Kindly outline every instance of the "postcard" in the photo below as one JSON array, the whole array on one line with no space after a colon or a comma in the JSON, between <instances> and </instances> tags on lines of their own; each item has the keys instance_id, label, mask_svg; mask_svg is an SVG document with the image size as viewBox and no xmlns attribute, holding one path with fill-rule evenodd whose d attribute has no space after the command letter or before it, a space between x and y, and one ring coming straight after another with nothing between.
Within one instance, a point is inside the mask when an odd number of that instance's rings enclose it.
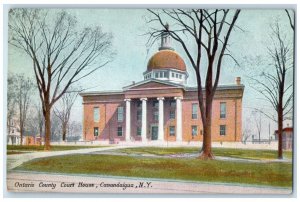
<instances>
[{"instance_id":1,"label":"postcard","mask_svg":"<svg viewBox=\"0 0 300 202\"><path fill-rule=\"evenodd\" d=\"M273 9L220 8L195 6L190 8L55 8L8 8L7 13L7 29L8 59L6 79L7 83L6 140L6 187L8 192L57 193L163 194L190 194L201 195L214 194L292 196L294 190L294 133L295 10L289 8Z\"/></svg>"}]
</instances>

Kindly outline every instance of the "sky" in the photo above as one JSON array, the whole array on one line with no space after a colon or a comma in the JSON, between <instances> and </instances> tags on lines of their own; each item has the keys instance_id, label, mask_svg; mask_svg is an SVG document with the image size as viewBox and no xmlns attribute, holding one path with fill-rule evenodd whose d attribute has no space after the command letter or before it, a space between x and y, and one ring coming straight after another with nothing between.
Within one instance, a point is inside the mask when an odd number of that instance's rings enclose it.
<instances>
[{"instance_id":1,"label":"sky","mask_svg":"<svg viewBox=\"0 0 300 202\"><path fill-rule=\"evenodd\" d=\"M101 26L103 31L112 33L113 37L113 48L116 53L115 59L106 66L100 69L88 77L80 81L80 85L92 91L119 90L135 81L136 82L143 80L143 74L146 70L148 61L153 54L158 51L159 41L149 48L146 44L149 36L145 35L149 27L144 18L150 15L145 9L70 9L67 11L76 16L79 27L92 26ZM235 84L235 77L240 76L245 87L243 102L243 128L253 118L251 113L253 108L262 107L267 110L270 110L270 105L261 102L260 97L250 86L248 77L250 72L257 72L261 71L261 66L252 66L245 62L245 58L254 58L257 56L266 56L266 46L268 46L270 41L270 24L278 20L286 35L287 40L293 41L293 37L287 16L284 10L279 9L275 10L262 9L258 10L251 9L247 10L243 9L241 12L236 24L244 30L235 29L231 36L229 44L229 48L232 54L242 66L237 66L232 59L225 58L223 65L219 84ZM21 52L17 49L9 45L8 48L8 72L25 74L32 77L34 73L32 67L32 63L28 56ZM184 51L179 44L173 41L173 48L179 53L186 63L187 69L189 76L187 86L195 86L196 82L193 70ZM72 113L72 120L82 121L82 100L79 96L74 105ZM269 134L269 122L271 126L271 134L276 128L275 123L263 116L262 119L262 137L267 138ZM291 80L293 75L289 73L288 80ZM255 127L251 126L253 133L256 133ZM168 22L172 26L172 22Z\"/></svg>"}]
</instances>

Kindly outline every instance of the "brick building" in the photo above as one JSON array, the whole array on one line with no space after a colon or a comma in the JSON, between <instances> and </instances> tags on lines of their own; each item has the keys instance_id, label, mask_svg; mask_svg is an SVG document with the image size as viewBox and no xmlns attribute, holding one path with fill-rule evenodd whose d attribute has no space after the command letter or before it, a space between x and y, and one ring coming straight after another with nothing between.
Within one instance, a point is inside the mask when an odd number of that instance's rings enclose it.
<instances>
[{"instance_id":1,"label":"brick building","mask_svg":"<svg viewBox=\"0 0 300 202\"><path fill-rule=\"evenodd\" d=\"M185 85L188 78L185 62L174 50L171 46L171 37L166 34L161 37L161 46L158 52L153 55L148 62L147 69L144 73L144 80L125 87L119 91L91 92L85 92L80 94L83 98L84 117L83 118L83 139L89 141L95 140L102 141L141 141L145 142L152 141L202 141L203 135L203 130L197 98L197 87L189 87ZM240 78L237 76L235 85L219 85L216 91L213 103L212 134L212 141L241 141L242 129L242 100L244 87L240 82Z\"/></svg>"}]
</instances>

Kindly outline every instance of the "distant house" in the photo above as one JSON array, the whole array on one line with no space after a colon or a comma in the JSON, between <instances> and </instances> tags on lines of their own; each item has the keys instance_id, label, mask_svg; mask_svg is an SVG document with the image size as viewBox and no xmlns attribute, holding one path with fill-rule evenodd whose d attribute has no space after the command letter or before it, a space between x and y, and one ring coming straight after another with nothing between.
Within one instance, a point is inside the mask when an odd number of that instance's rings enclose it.
<instances>
[{"instance_id":1,"label":"distant house","mask_svg":"<svg viewBox=\"0 0 300 202\"><path fill-rule=\"evenodd\" d=\"M282 148L285 150L292 150L293 136L293 127L287 127L283 129L282 136ZM274 136L275 134L275 140L278 140L278 130L276 130Z\"/></svg>"},{"instance_id":2,"label":"distant house","mask_svg":"<svg viewBox=\"0 0 300 202\"><path fill-rule=\"evenodd\" d=\"M7 145L21 145L21 140L20 129L17 119L14 118L9 121L9 122L7 130ZM35 134L35 132L31 131L25 131L23 137L22 145L41 145L44 140L42 136L42 139L39 134Z\"/></svg>"},{"instance_id":3,"label":"distant house","mask_svg":"<svg viewBox=\"0 0 300 202\"><path fill-rule=\"evenodd\" d=\"M7 135L7 144L10 145L20 145L21 138L20 137L20 131L18 123L16 120L17 119L13 119L9 120Z\"/></svg>"},{"instance_id":4,"label":"distant house","mask_svg":"<svg viewBox=\"0 0 300 202\"><path fill-rule=\"evenodd\" d=\"M38 134L36 134L32 131L25 131L23 139L23 145L29 145L27 146L34 145L41 145L44 140L45 139Z\"/></svg>"}]
</instances>

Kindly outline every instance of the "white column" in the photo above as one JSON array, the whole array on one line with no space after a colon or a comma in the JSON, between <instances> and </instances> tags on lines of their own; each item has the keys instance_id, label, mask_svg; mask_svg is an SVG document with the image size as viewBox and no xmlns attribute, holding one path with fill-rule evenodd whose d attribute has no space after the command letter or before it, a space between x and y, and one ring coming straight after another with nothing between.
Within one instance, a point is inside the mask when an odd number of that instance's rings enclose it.
<instances>
[{"instance_id":1,"label":"white column","mask_svg":"<svg viewBox=\"0 0 300 202\"><path fill-rule=\"evenodd\" d=\"M142 121L141 136L143 142L147 141L147 98L141 98L142 104Z\"/></svg>"},{"instance_id":2,"label":"white column","mask_svg":"<svg viewBox=\"0 0 300 202\"><path fill-rule=\"evenodd\" d=\"M176 103L176 141L182 141L182 102L181 104L182 97L175 97Z\"/></svg>"},{"instance_id":3,"label":"white column","mask_svg":"<svg viewBox=\"0 0 300 202\"><path fill-rule=\"evenodd\" d=\"M159 99L159 118L158 133L158 139L159 141L163 141L164 139L164 99L163 97L161 98L157 98L158 101Z\"/></svg>"},{"instance_id":4,"label":"white column","mask_svg":"<svg viewBox=\"0 0 300 202\"><path fill-rule=\"evenodd\" d=\"M130 141L131 133L131 99L127 99L123 100L126 102L126 128L125 139L126 141Z\"/></svg>"}]
</instances>

